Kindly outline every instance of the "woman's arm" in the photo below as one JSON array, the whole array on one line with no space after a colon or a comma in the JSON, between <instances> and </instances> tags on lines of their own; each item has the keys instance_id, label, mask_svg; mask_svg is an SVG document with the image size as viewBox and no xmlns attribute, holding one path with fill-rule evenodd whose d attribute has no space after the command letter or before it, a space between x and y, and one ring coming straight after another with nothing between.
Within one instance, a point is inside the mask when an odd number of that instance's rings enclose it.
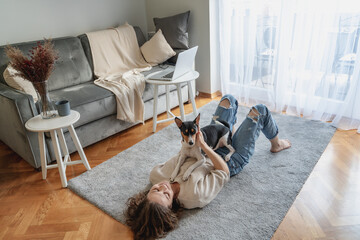
<instances>
[{"instance_id":1,"label":"woman's arm","mask_svg":"<svg viewBox=\"0 0 360 240\"><path fill-rule=\"evenodd\" d=\"M216 153L215 154L214 150L210 148L204 140L203 135L201 131L200 130L197 134L196 139L196 143L206 154L209 157L213 164L215 169L225 171L228 175L229 173L229 169L226 163L223 158Z\"/></svg>"}]
</instances>

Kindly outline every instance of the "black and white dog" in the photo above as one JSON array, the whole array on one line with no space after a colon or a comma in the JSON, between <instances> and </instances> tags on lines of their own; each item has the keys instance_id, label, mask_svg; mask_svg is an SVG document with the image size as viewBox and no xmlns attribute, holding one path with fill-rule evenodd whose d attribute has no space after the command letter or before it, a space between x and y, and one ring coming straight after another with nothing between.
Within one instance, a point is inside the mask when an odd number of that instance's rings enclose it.
<instances>
[{"instance_id":1,"label":"black and white dog","mask_svg":"<svg viewBox=\"0 0 360 240\"><path fill-rule=\"evenodd\" d=\"M183 176L183 180L186 181L189 177L193 170L205 162L205 157L202 155L200 147L197 147L195 143L196 139L196 134L199 130L200 113L195 119L196 120L182 122L179 118L175 117L175 121L180 130L182 137L182 146L179 154L179 158L176 166L171 176L170 181L174 181L175 178L179 172L180 168L188 157L193 157L197 159L197 161L187 169ZM230 130L227 122L219 120L217 122L215 119L216 124L211 124L201 128L200 131L202 132L204 140L210 148L211 147L214 151L220 147L226 146L230 151L225 157L225 161L228 161L235 150L231 145L231 141L232 134Z\"/></svg>"}]
</instances>

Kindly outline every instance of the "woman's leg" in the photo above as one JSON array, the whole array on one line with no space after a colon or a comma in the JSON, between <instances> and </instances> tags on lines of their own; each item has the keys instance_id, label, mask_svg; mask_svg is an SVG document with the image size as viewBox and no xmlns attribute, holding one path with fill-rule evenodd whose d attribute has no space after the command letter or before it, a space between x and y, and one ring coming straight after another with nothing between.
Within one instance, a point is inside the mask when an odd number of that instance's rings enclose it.
<instances>
[{"instance_id":1,"label":"woman's leg","mask_svg":"<svg viewBox=\"0 0 360 240\"><path fill-rule=\"evenodd\" d=\"M271 148L270 151L274 153L276 153L288 148L291 147L291 142L287 139L280 139L277 135L276 137L270 140L271 144Z\"/></svg>"},{"instance_id":2,"label":"woman's leg","mask_svg":"<svg viewBox=\"0 0 360 240\"><path fill-rule=\"evenodd\" d=\"M253 107L252 108L242 123L233 136L232 140L232 144L236 151L235 152L227 163L229 167L230 172L230 176L238 174L249 161L250 157L253 155L255 147L255 142L259 136L261 130L268 139L269 139L272 145L272 150L280 151L291 146L290 142L286 140L282 140L278 138L278 128L269 110L265 105L260 104ZM221 152L225 150L222 147ZM220 155L226 154L226 151Z\"/></svg>"},{"instance_id":3,"label":"woman's leg","mask_svg":"<svg viewBox=\"0 0 360 240\"><path fill-rule=\"evenodd\" d=\"M216 120L220 120L225 121L229 124L230 128L230 131L232 131L233 127L237 120L236 113L237 115L238 103L237 101L232 95L228 94L223 96L215 112L211 121L211 124L214 124Z\"/></svg>"}]
</instances>

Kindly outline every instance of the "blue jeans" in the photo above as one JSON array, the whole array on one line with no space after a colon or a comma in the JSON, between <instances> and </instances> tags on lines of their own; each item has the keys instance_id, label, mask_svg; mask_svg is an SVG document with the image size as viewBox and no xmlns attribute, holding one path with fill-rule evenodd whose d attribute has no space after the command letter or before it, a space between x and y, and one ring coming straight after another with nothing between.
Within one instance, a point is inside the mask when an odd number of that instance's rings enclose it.
<instances>
[{"instance_id":1,"label":"blue jeans","mask_svg":"<svg viewBox=\"0 0 360 240\"><path fill-rule=\"evenodd\" d=\"M278 128L276 123L267 107L261 104L253 106L258 112L260 116L252 117L248 116L243 121L232 137L232 145L235 150L227 164L230 172L230 176L233 176L239 173L249 161L250 157L253 155L255 147L255 142L259 136L260 130L270 140L276 137L278 133ZM214 123L214 119L219 119L229 123L231 131L237 119L236 117L238 106L237 100L231 95L224 95L221 100L228 99L230 103L230 107L228 108L218 106L215 112L211 123ZM230 152L225 146L216 150L216 152L225 159L225 156Z\"/></svg>"}]
</instances>

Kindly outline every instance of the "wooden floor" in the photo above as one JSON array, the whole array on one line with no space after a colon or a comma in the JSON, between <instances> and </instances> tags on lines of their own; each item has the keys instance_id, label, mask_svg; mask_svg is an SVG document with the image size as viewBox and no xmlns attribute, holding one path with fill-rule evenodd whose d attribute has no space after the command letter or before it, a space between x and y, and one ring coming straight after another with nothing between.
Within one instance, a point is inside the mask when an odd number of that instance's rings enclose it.
<instances>
[{"instance_id":1,"label":"wooden floor","mask_svg":"<svg viewBox=\"0 0 360 240\"><path fill-rule=\"evenodd\" d=\"M74 194L70 190L61 188L61 183L57 169L50 169L46 180L41 180L41 173L35 170L4 144L0 142L0 239L128 239L132 239L132 234L128 228L110 217L86 201ZM337 131L304 186L291 208L275 233L272 239L360 239L360 135L353 131ZM148 120L145 125L139 125L86 148L85 152L92 168L152 134L152 121ZM67 175L68 179L79 175L85 171L85 167L81 165L67 167ZM195 100L198 108L212 100L199 97ZM159 124L157 130L158 131L172 122ZM186 112L191 112L191 104L187 104L185 108ZM73 154L71 159L78 159L77 154ZM174 113L179 115L179 109L175 109ZM165 118L164 114L159 118Z\"/></svg>"}]
</instances>

